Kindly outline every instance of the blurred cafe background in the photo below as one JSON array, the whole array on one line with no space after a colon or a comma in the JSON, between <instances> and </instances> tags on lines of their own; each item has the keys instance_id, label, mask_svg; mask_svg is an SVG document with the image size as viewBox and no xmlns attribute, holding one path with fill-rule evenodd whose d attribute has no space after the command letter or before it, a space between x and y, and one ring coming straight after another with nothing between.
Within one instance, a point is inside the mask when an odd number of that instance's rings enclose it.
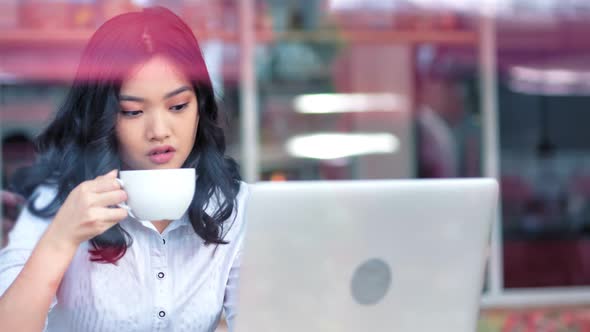
<instances>
[{"instance_id":1,"label":"blurred cafe background","mask_svg":"<svg viewBox=\"0 0 590 332\"><path fill-rule=\"evenodd\" d=\"M481 331L584 331L590 327L590 43L590 1L586 0L93 0L0 0L0 117L2 189L15 169L35 160L34 137L47 122L63 98L86 40L101 23L117 14L151 5L162 5L178 13L193 29L202 46L226 123L230 154L239 161L246 181L445 178L491 176L501 183L500 210L491 240L490 257L482 303ZM2 242L19 213L20 205L3 200Z\"/></svg>"}]
</instances>

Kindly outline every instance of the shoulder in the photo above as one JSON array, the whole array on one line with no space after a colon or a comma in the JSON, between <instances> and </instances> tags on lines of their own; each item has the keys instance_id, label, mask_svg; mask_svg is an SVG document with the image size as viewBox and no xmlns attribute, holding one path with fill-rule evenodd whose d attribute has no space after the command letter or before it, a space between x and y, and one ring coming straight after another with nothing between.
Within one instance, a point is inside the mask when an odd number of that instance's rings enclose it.
<instances>
[{"instance_id":1,"label":"shoulder","mask_svg":"<svg viewBox=\"0 0 590 332\"><path fill-rule=\"evenodd\" d=\"M249 195L249 184L243 181L240 181L240 185L238 194L236 198L237 199L239 205L241 202L242 206L247 200Z\"/></svg>"},{"instance_id":2,"label":"shoulder","mask_svg":"<svg viewBox=\"0 0 590 332\"><path fill-rule=\"evenodd\" d=\"M241 219L241 223L245 223L245 215L249 196L250 192L250 185L245 182L241 181L240 182L240 187L239 192L236 198L237 204L236 212L239 219Z\"/></svg>"},{"instance_id":3,"label":"shoulder","mask_svg":"<svg viewBox=\"0 0 590 332\"><path fill-rule=\"evenodd\" d=\"M249 192L249 185L241 180L240 183L239 191L236 197L234 210L231 216L227 222L229 226L225 231L225 239L230 241L236 240L240 240L243 236L245 229L246 220L245 215Z\"/></svg>"},{"instance_id":4,"label":"shoulder","mask_svg":"<svg viewBox=\"0 0 590 332\"><path fill-rule=\"evenodd\" d=\"M249 195L250 190L249 186L246 182L240 181L240 186L238 194L236 198L237 205L235 213L237 219L240 219L240 222L243 223L245 222L245 213Z\"/></svg>"},{"instance_id":5,"label":"shoulder","mask_svg":"<svg viewBox=\"0 0 590 332\"><path fill-rule=\"evenodd\" d=\"M33 205L34 203L35 208L42 208L47 206L57 196L58 192L57 185L51 185L43 184L38 186L37 186L29 200L33 200Z\"/></svg>"},{"instance_id":6,"label":"shoulder","mask_svg":"<svg viewBox=\"0 0 590 332\"><path fill-rule=\"evenodd\" d=\"M37 210L45 207L57 196L57 187L46 185L39 185L34 191L26 205L22 210L13 228L9 234L9 245L13 247L30 247L32 248L41 236L53 218L51 217L41 217L34 214L32 212L29 208L29 204L32 204Z\"/></svg>"}]
</instances>

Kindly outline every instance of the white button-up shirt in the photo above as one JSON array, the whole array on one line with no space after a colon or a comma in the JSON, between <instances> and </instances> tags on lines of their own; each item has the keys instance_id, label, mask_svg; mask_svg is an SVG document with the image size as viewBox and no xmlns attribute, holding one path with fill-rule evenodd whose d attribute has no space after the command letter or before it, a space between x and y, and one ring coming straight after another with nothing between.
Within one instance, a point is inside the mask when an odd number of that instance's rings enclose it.
<instances>
[{"instance_id":1,"label":"white button-up shirt","mask_svg":"<svg viewBox=\"0 0 590 332\"><path fill-rule=\"evenodd\" d=\"M183 218L172 221L161 235L150 221L138 221L129 217L119 223L133 237L133 244L115 265L89 261L89 243L85 242L79 248L63 278L49 312L45 331L51 332L74 331L130 332L135 331L215 331L223 308L230 332L236 308L237 282L241 250L245 228L244 215L248 186L243 182L237 199L238 205L224 227L225 239L230 243L226 245L204 245L203 241L194 231L186 214ZM36 244L51 220L33 216L26 207L21 213L9 237L9 245L0 251L0 294L3 294L20 272ZM43 186L36 189L40 194L34 206L43 207L57 194L53 187Z\"/></svg>"}]
</instances>

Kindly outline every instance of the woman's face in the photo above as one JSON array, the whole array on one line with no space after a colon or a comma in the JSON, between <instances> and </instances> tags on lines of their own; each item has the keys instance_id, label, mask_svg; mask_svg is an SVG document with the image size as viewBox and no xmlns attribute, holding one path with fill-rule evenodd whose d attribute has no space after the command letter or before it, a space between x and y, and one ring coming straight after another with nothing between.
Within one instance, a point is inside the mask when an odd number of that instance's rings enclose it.
<instances>
[{"instance_id":1,"label":"woman's face","mask_svg":"<svg viewBox=\"0 0 590 332\"><path fill-rule=\"evenodd\" d=\"M134 68L129 77L122 85L119 98L120 102L120 111L117 116L116 133L119 145L119 155L121 159L123 169L157 169L180 168L186 160L194 145L199 121L197 99L191 84L174 66L171 62L161 57L154 57L147 62Z\"/></svg>"}]
</instances>

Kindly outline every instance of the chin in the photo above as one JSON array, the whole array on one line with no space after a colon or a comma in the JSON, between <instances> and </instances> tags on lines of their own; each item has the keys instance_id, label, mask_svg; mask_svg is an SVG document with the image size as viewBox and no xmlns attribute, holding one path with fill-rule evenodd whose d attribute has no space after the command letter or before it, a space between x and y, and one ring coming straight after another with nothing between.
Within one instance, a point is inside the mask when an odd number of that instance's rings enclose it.
<instances>
[{"instance_id":1,"label":"chin","mask_svg":"<svg viewBox=\"0 0 590 332\"><path fill-rule=\"evenodd\" d=\"M179 165L175 163L169 162L171 163L156 165L150 165L151 169L171 169L182 168L182 165Z\"/></svg>"}]
</instances>

